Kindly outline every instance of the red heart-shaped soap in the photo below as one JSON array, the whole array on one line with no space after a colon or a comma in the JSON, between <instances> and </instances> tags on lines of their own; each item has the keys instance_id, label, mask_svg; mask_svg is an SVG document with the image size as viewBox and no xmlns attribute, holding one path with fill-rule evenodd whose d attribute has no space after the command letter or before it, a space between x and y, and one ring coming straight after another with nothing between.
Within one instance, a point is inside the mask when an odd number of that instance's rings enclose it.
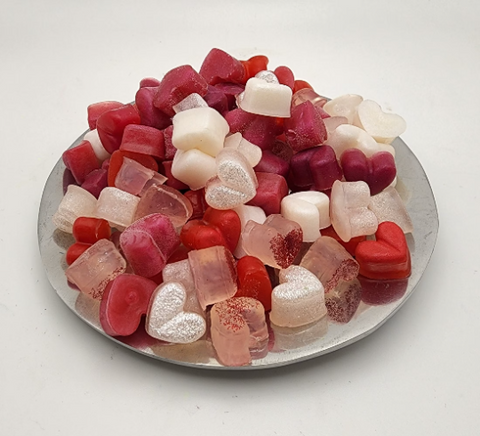
<instances>
[{"instance_id":1,"label":"red heart-shaped soap","mask_svg":"<svg viewBox=\"0 0 480 436\"><path fill-rule=\"evenodd\" d=\"M346 150L341 156L341 165L343 170L344 176L347 181L364 181L369 185L371 196L380 192L392 183L396 175L396 167L394 158L392 154L385 151L381 151L374 154L368 159L360 149L351 148Z\"/></svg>"},{"instance_id":2,"label":"red heart-shaped soap","mask_svg":"<svg viewBox=\"0 0 480 436\"><path fill-rule=\"evenodd\" d=\"M411 272L411 262L409 249L402 229L397 224L387 221L380 224L375 234L376 240L369 240L359 243L356 249L355 254L356 259L360 266L359 274L372 279L396 279L408 277Z\"/></svg>"},{"instance_id":3,"label":"red heart-shaped soap","mask_svg":"<svg viewBox=\"0 0 480 436\"><path fill-rule=\"evenodd\" d=\"M121 274L108 284L103 296L100 306L100 320L102 327L107 334L113 336L127 336L133 334L137 329L141 321L141 316L146 315L151 296L157 285L154 281L148 279L143 277L131 274Z\"/></svg>"},{"instance_id":4,"label":"red heart-shaped soap","mask_svg":"<svg viewBox=\"0 0 480 436\"><path fill-rule=\"evenodd\" d=\"M205 212L202 220L191 220L184 225L181 231L180 238L182 243L187 247L194 250L211 247L217 245L224 246L232 252L234 251L238 242L241 231L241 223L238 214L232 210L219 210L209 207Z\"/></svg>"}]
</instances>

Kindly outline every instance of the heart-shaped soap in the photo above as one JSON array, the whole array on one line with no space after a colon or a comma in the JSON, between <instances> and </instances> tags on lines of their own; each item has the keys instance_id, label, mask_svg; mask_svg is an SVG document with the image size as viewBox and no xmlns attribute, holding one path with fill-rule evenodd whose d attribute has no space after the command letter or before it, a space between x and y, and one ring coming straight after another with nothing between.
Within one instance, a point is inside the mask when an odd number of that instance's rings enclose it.
<instances>
[{"instance_id":1,"label":"heart-shaped soap","mask_svg":"<svg viewBox=\"0 0 480 436\"><path fill-rule=\"evenodd\" d=\"M212 342L216 352L218 359L223 365L230 366L242 366L251 363L251 351L258 350L267 345L268 333L268 329L265 320L264 308L259 301L248 297L233 297L213 305L211 312L211 332Z\"/></svg>"},{"instance_id":2,"label":"heart-shaped soap","mask_svg":"<svg viewBox=\"0 0 480 436\"><path fill-rule=\"evenodd\" d=\"M350 182L361 181L365 181L369 186L371 195L375 195L381 192L392 183L396 175L396 170L395 159L391 153L385 151L377 152L368 159L361 150L352 148L345 151L341 157L341 164L345 179Z\"/></svg>"},{"instance_id":3,"label":"heart-shaped soap","mask_svg":"<svg viewBox=\"0 0 480 436\"><path fill-rule=\"evenodd\" d=\"M292 265L301 248L303 239L303 232L299 224L292 220L286 219L279 214L271 214L262 225L251 220L246 223L241 235L243 248L247 254L257 257L266 265L276 268L287 268Z\"/></svg>"},{"instance_id":4,"label":"heart-shaped soap","mask_svg":"<svg viewBox=\"0 0 480 436\"><path fill-rule=\"evenodd\" d=\"M327 310L325 305L324 290L323 285L315 275L303 267L293 265L279 272L279 280L280 284L273 289L272 296L272 309L270 315L270 319L273 324L283 327L297 327L311 323L320 319L327 314Z\"/></svg>"},{"instance_id":5,"label":"heart-shaped soap","mask_svg":"<svg viewBox=\"0 0 480 436\"><path fill-rule=\"evenodd\" d=\"M371 100L365 100L358 105L356 116L354 120L354 124L363 129L375 139L376 141L389 144L394 138L402 134L406 129L406 122L402 117L396 114L384 112L380 106L375 102Z\"/></svg>"},{"instance_id":6,"label":"heart-shaped soap","mask_svg":"<svg viewBox=\"0 0 480 436\"><path fill-rule=\"evenodd\" d=\"M234 251L239 239L241 230L241 222L237 213L232 210L220 210L208 208L205 213L202 220L192 220L183 226L180 235L181 240L184 245L191 249L200 249L219 245L224 246L232 252Z\"/></svg>"},{"instance_id":7,"label":"heart-shaped soap","mask_svg":"<svg viewBox=\"0 0 480 436\"><path fill-rule=\"evenodd\" d=\"M385 221L379 225L375 234L376 240L369 240L359 243L355 252L356 259L360 266L360 274L366 277L374 279L398 279L408 277L411 273L411 264L410 253L405 236L401 228L393 222Z\"/></svg>"},{"instance_id":8,"label":"heart-shaped soap","mask_svg":"<svg viewBox=\"0 0 480 436\"><path fill-rule=\"evenodd\" d=\"M148 308L151 296L157 286L155 282L146 278L137 275L129 274L121 274L108 284L101 301L100 308L100 320L102 327L106 333L112 336L127 336L133 334L137 329L140 323L142 316L147 313Z\"/></svg>"},{"instance_id":9,"label":"heart-shaped soap","mask_svg":"<svg viewBox=\"0 0 480 436\"><path fill-rule=\"evenodd\" d=\"M216 166L217 176L208 181L205 191L205 198L208 205L216 209L224 210L233 208L246 203L255 197L258 184L258 180L252 167L247 160L239 151L229 148L222 150L216 158Z\"/></svg>"},{"instance_id":10,"label":"heart-shaped soap","mask_svg":"<svg viewBox=\"0 0 480 436\"><path fill-rule=\"evenodd\" d=\"M197 313L187 312L183 311L187 297L187 293L183 285L177 282L169 282L161 285L157 288L152 296L147 314L146 327L147 333L153 337L165 341L175 343L191 343L201 338L204 334L206 330L206 323L204 318Z\"/></svg>"}]
</instances>

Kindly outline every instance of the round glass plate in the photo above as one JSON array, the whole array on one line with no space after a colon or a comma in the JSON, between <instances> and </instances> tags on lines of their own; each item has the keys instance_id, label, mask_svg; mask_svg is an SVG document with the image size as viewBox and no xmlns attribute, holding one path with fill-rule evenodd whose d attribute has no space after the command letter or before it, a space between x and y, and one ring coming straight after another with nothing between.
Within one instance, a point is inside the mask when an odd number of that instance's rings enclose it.
<instances>
[{"instance_id":1,"label":"round glass plate","mask_svg":"<svg viewBox=\"0 0 480 436\"><path fill-rule=\"evenodd\" d=\"M63 196L63 175L65 168L61 158L53 169L45 185L40 207L38 221L38 238L41 255L49 281L60 297L71 310L94 329L116 342L132 350L150 357L176 364L198 368L236 370L264 369L287 365L313 358L340 349L365 337L377 329L400 308L414 291L426 267L433 252L438 232L438 215L434 197L426 175L417 158L401 139L397 138L392 144L396 150L396 157L398 180L396 188L404 200L414 226L414 232L406 236L411 253L412 273L408 280L386 285L395 295L396 300L388 304L378 305L368 305L361 301L352 319L346 324L333 323L325 317L320 321L301 328L293 329L282 329L271 326L271 340L265 350L254 355L251 365L242 367L225 367L217 362L210 340L204 339L188 345L168 344L149 337L141 327L133 336L122 338L114 338L104 334L99 321L99 302L88 297L71 288L68 284L64 272L66 268L65 255L66 251L73 241L72 236L56 230L52 222L52 218ZM76 145L83 139L83 135L71 145Z\"/></svg>"}]
</instances>

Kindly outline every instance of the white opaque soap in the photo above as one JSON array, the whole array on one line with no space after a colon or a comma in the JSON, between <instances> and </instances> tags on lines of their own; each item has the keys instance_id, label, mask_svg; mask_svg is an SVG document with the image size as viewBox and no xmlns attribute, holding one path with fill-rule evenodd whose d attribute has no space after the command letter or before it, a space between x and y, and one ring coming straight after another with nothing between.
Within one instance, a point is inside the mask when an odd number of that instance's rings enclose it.
<instances>
[{"instance_id":1,"label":"white opaque soap","mask_svg":"<svg viewBox=\"0 0 480 436\"><path fill-rule=\"evenodd\" d=\"M290 110L292 95L292 89L285 85L268 82L260 78L253 77L248 80L243 94L241 99L239 99L240 108L247 112L260 115L284 118L290 117Z\"/></svg>"},{"instance_id":2,"label":"white opaque soap","mask_svg":"<svg viewBox=\"0 0 480 436\"><path fill-rule=\"evenodd\" d=\"M190 109L181 111L174 116L172 120L173 124L172 145L179 150L183 150L198 149L214 158L223 148L225 138L230 129L228 124L224 117L214 109L207 107L197 107Z\"/></svg>"}]
</instances>

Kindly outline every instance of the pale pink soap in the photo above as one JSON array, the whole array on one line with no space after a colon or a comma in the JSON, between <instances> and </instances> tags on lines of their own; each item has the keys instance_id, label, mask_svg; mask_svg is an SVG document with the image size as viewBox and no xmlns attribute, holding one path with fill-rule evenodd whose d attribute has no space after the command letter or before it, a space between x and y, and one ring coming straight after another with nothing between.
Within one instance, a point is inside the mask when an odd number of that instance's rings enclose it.
<instances>
[{"instance_id":1,"label":"pale pink soap","mask_svg":"<svg viewBox=\"0 0 480 436\"><path fill-rule=\"evenodd\" d=\"M229 125L222 115L214 109L209 107L198 107L186 110L177 113L172 119L173 129L172 142L175 148L186 151L194 148L214 157L222 150L225 138L229 131Z\"/></svg>"},{"instance_id":2,"label":"pale pink soap","mask_svg":"<svg viewBox=\"0 0 480 436\"><path fill-rule=\"evenodd\" d=\"M370 202L368 207L377 217L379 223L387 221L395 222L405 233L409 233L413 232L413 224L403 201L398 192L394 187L391 186L386 188L381 192L371 197Z\"/></svg>"},{"instance_id":3,"label":"pale pink soap","mask_svg":"<svg viewBox=\"0 0 480 436\"><path fill-rule=\"evenodd\" d=\"M242 232L241 236L243 248L248 255L258 257L265 264L277 268L287 268L292 264L301 248L303 237L303 233L299 224L283 217L279 214L271 214L262 225L251 220L247 222Z\"/></svg>"},{"instance_id":4,"label":"pale pink soap","mask_svg":"<svg viewBox=\"0 0 480 436\"><path fill-rule=\"evenodd\" d=\"M177 113L190 109L201 107L208 107L207 102L203 98L203 97L196 93L192 93L175 105L173 107L174 112Z\"/></svg>"},{"instance_id":5,"label":"pale pink soap","mask_svg":"<svg viewBox=\"0 0 480 436\"><path fill-rule=\"evenodd\" d=\"M206 322L203 316L193 312L189 312L185 307L187 299L187 293L183 285L178 282L166 282L157 287L152 296L147 313L146 326L146 330L149 335L155 338L172 343L179 343L183 344L195 342L203 336L206 330Z\"/></svg>"},{"instance_id":6,"label":"pale pink soap","mask_svg":"<svg viewBox=\"0 0 480 436\"><path fill-rule=\"evenodd\" d=\"M324 289L322 284L316 276L306 269L300 266L293 265L279 272L279 284L272 290L272 308L270 314L270 319L273 324L284 327L297 327L315 322L324 317L327 313L325 302Z\"/></svg>"},{"instance_id":7,"label":"pale pink soap","mask_svg":"<svg viewBox=\"0 0 480 436\"><path fill-rule=\"evenodd\" d=\"M168 259L180 244L180 240L170 219L166 216L159 213L155 213L144 217L136 221L125 229L120 236L120 246L129 264L132 268L135 274L145 277L152 277L160 273L165 266Z\"/></svg>"},{"instance_id":8,"label":"pale pink soap","mask_svg":"<svg viewBox=\"0 0 480 436\"><path fill-rule=\"evenodd\" d=\"M188 253L188 258L193 276L198 299L200 306L204 309L209 305L225 300L234 296L237 290L237 278L234 259L231 253L224 246L214 246L208 248L197 250L193 250Z\"/></svg>"},{"instance_id":9,"label":"pale pink soap","mask_svg":"<svg viewBox=\"0 0 480 436\"><path fill-rule=\"evenodd\" d=\"M352 125L358 108L358 107L363 100L361 96L353 94L346 94L333 99L329 101L324 104L323 108L331 117L338 116L347 118L347 122Z\"/></svg>"},{"instance_id":10,"label":"pale pink soap","mask_svg":"<svg viewBox=\"0 0 480 436\"><path fill-rule=\"evenodd\" d=\"M322 283L327 294L337 286L340 280L352 280L358 276L359 266L356 261L339 242L333 238L326 236L321 236L313 243L301 261L300 265L314 274Z\"/></svg>"},{"instance_id":11,"label":"pale pink soap","mask_svg":"<svg viewBox=\"0 0 480 436\"><path fill-rule=\"evenodd\" d=\"M163 185L169 179L162 174L155 172L154 171L154 176L146 182L142 189L138 195L141 197L151 188L149 187Z\"/></svg>"},{"instance_id":12,"label":"pale pink soap","mask_svg":"<svg viewBox=\"0 0 480 436\"><path fill-rule=\"evenodd\" d=\"M243 138L240 131L229 136L225 139L224 146L225 149L231 148L236 150L243 154L249 163L251 167L255 167L259 163L262 158L262 149L256 145L250 142Z\"/></svg>"},{"instance_id":13,"label":"pale pink soap","mask_svg":"<svg viewBox=\"0 0 480 436\"><path fill-rule=\"evenodd\" d=\"M140 199L134 195L114 187L108 187L103 189L99 196L95 212L95 216L109 221L112 226L120 230L122 230L130 225L133 221L136 208Z\"/></svg>"},{"instance_id":14,"label":"pale pink soap","mask_svg":"<svg viewBox=\"0 0 480 436\"><path fill-rule=\"evenodd\" d=\"M181 261L167 264L163 270L162 275L164 283L171 282L178 282L182 284L185 289L186 294L186 298L184 306L184 311L197 313L204 317L205 317L205 312L201 307L196 293L194 280L189 261L186 259Z\"/></svg>"},{"instance_id":15,"label":"pale pink soap","mask_svg":"<svg viewBox=\"0 0 480 436\"><path fill-rule=\"evenodd\" d=\"M333 321L337 323L347 323L352 319L360 304L361 300L362 288L358 279L347 281L342 281L330 292L326 294L325 301L329 317Z\"/></svg>"},{"instance_id":16,"label":"pale pink soap","mask_svg":"<svg viewBox=\"0 0 480 436\"><path fill-rule=\"evenodd\" d=\"M243 111L251 113L265 116L287 118L290 116L290 108L292 96L292 90L288 86L276 83L272 83L257 77L253 77L248 80L244 91L238 100L239 106Z\"/></svg>"},{"instance_id":17,"label":"pale pink soap","mask_svg":"<svg viewBox=\"0 0 480 436\"><path fill-rule=\"evenodd\" d=\"M320 229L325 228L330 226L329 206L330 201L327 195L318 191L304 191L290 194L283 198L281 204L281 212L282 216L296 222L301 226L303 233L303 242L314 242L320 235Z\"/></svg>"},{"instance_id":18,"label":"pale pink soap","mask_svg":"<svg viewBox=\"0 0 480 436\"><path fill-rule=\"evenodd\" d=\"M193 211L192 203L178 190L165 185L155 185L146 190L140 199L134 217L134 221L151 214L156 213L160 213L170 218L174 227L179 228L185 224L191 218Z\"/></svg>"},{"instance_id":19,"label":"pale pink soap","mask_svg":"<svg viewBox=\"0 0 480 436\"><path fill-rule=\"evenodd\" d=\"M60 230L67 233L72 233L73 222L79 217L94 217L97 204L97 199L88 191L76 185L69 185L67 190L59 205L59 206L52 218L54 225Z\"/></svg>"},{"instance_id":20,"label":"pale pink soap","mask_svg":"<svg viewBox=\"0 0 480 436\"><path fill-rule=\"evenodd\" d=\"M205 187L209 179L210 179L216 175L216 162L214 157L197 149L191 149L186 151L178 150L176 151L171 168L172 176L189 186L191 190L197 190Z\"/></svg>"},{"instance_id":21,"label":"pale pink soap","mask_svg":"<svg viewBox=\"0 0 480 436\"><path fill-rule=\"evenodd\" d=\"M310 101L314 106L322 108L324 107L328 100L324 97L316 93L313 89L307 88L303 88L293 94L292 99L292 107L298 106L306 101Z\"/></svg>"},{"instance_id":22,"label":"pale pink soap","mask_svg":"<svg viewBox=\"0 0 480 436\"><path fill-rule=\"evenodd\" d=\"M133 195L139 195L144 188L147 182L153 178L156 172L145 167L136 161L124 156L122 165L115 179L115 187Z\"/></svg>"},{"instance_id":23,"label":"pale pink soap","mask_svg":"<svg viewBox=\"0 0 480 436\"><path fill-rule=\"evenodd\" d=\"M371 235L375 233L378 227L378 220L374 213L367 208L370 203L370 191L368 186L364 181L352 182L341 182L337 180L333 184L330 201L330 213L332 225L340 238L346 242L355 236Z\"/></svg>"},{"instance_id":24,"label":"pale pink soap","mask_svg":"<svg viewBox=\"0 0 480 436\"><path fill-rule=\"evenodd\" d=\"M210 312L211 320L211 333L212 341L219 362L226 366L241 366L248 365L252 361L251 351L264 347L269 335L265 319L265 311L263 306L258 300L247 297L236 297L214 304Z\"/></svg>"},{"instance_id":25,"label":"pale pink soap","mask_svg":"<svg viewBox=\"0 0 480 436\"><path fill-rule=\"evenodd\" d=\"M262 224L264 223L267 217L263 209L257 206L253 206L241 204L241 205L234 207L233 209L238 215L240 219L242 232L247 222L251 220L257 223ZM247 255L243 247L242 237L239 240L233 254L238 259Z\"/></svg>"},{"instance_id":26,"label":"pale pink soap","mask_svg":"<svg viewBox=\"0 0 480 436\"><path fill-rule=\"evenodd\" d=\"M67 268L65 273L68 281L77 286L80 291L97 300L101 300L104 291L109 282L126 271L126 264L125 260L112 242L106 239L101 239L90 247L73 263Z\"/></svg>"}]
</instances>

